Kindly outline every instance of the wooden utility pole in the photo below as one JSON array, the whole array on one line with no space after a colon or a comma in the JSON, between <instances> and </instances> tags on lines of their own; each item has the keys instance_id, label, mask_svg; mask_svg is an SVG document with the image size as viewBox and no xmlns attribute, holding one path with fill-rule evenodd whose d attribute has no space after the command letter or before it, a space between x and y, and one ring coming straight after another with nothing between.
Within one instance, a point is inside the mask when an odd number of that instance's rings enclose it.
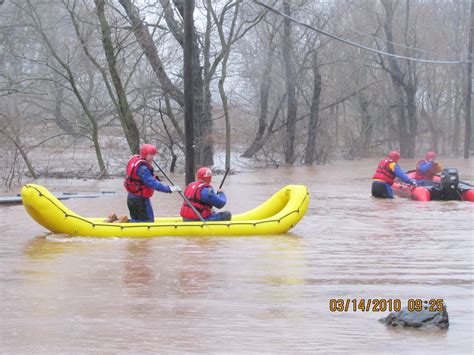
<instances>
[{"instance_id":1,"label":"wooden utility pole","mask_svg":"<svg viewBox=\"0 0 474 355\"><path fill-rule=\"evenodd\" d=\"M183 45L184 67L184 107L185 129L185 177L186 185L194 181L194 128L193 105L193 62L192 58L193 50L193 34L194 24L193 20L194 4L194 0L184 0L184 41Z\"/></svg>"},{"instance_id":2,"label":"wooden utility pole","mask_svg":"<svg viewBox=\"0 0 474 355\"><path fill-rule=\"evenodd\" d=\"M470 152L471 132L471 109L472 87L472 68L473 64L472 62L474 57L473 52L474 30L474 0L471 0L470 22L470 26L468 48L468 60L471 60L467 65L467 86L465 96L465 127L464 150L464 158L468 160Z\"/></svg>"}]
</instances>

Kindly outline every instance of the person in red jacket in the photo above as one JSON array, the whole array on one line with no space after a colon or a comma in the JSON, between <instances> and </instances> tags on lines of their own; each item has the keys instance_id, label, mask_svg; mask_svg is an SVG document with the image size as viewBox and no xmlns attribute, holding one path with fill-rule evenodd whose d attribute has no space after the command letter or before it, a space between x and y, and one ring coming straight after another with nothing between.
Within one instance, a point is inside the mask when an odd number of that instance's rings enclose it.
<instances>
[{"instance_id":1,"label":"person in red jacket","mask_svg":"<svg viewBox=\"0 0 474 355\"><path fill-rule=\"evenodd\" d=\"M151 164L157 152L157 148L150 144L143 144L140 149L140 155L133 156L128 162L126 170L126 177L124 183L124 187L128 193L127 200L127 204L130 214L130 219L125 216L118 219L114 213L107 218L106 222L154 222L154 214L150 199L153 195L155 190L168 193L182 191L178 185L168 186L160 183L155 175L154 170Z\"/></svg>"},{"instance_id":2,"label":"person in red jacket","mask_svg":"<svg viewBox=\"0 0 474 355\"><path fill-rule=\"evenodd\" d=\"M391 151L387 157L381 160L373 177L372 186L372 196L379 198L393 198L393 193L392 186L396 177L397 177L404 182L416 186L416 182L408 177L405 173L400 167L397 162L400 158L400 153L397 151Z\"/></svg>"},{"instance_id":3,"label":"person in red jacket","mask_svg":"<svg viewBox=\"0 0 474 355\"><path fill-rule=\"evenodd\" d=\"M227 221L231 220L231 214L229 211L217 212L213 211L213 207L220 208L224 207L226 203L226 197L224 192L219 189L216 193L210 184L212 177L212 170L206 167L203 167L197 170L197 181L194 182L188 185L184 192L185 196L197 211L200 213L204 220L209 221ZM188 204L185 200L181 209L180 214L184 221L200 221L199 217Z\"/></svg>"},{"instance_id":4,"label":"person in red jacket","mask_svg":"<svg viewBox=\"0 0 474 355\"><path fill-rule=\"evenodd\" d=\"M430 181L432 181L434 176L438 173L441 173L443 168L440 164L435 161L437 155L434 151L430 151L425 154L425 159L417 162L416 169L416 173L414 178L416 179L419 185L423 185Z\"/></svg>"}]
</instances>

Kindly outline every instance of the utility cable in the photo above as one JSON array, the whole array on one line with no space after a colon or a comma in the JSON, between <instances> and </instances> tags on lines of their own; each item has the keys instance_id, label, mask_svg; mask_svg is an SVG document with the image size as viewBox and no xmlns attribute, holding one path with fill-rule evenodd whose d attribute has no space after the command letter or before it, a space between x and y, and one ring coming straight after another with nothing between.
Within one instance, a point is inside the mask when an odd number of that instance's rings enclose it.
<instances>
[{"instance_id":1,"label":"utility cable","mask_svg":"<svg viewBox=\"0 0 474 355\"><path fill-rule=\"evenodd\" d=\"M386 52L379 50L355 43L322 30L315 27L302 22L290 16L285 14L278 10L265 4L264 4L257 0L254 0L255 3L266 8L267 9L300 25L305 27L336 40L365 50L384 55L401 59L425 63L436 64L462 64L471 63L471 60L463 61L432 60L414 58L395 54Z\"/></svg>"}]
</instances>

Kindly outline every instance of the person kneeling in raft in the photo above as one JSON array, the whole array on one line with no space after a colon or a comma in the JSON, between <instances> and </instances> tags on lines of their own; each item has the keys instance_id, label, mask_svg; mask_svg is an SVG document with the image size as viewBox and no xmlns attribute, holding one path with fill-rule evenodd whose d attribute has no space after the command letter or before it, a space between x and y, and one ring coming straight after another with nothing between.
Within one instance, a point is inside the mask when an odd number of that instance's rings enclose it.
<instances>
[{"instance_id":1,"label":"person kneeling in raft","mask_svg":"<svg viewBox=\"0 0 474 355\"><path fill-rule=\"evenodd\" d=\"M155 175L151 163L157 153L156 147L149 144L143 144L140 149L140 155L136 155L131 158L127 165L126 172L126 177L124 183L125 188L128 193L127 200L127 204L131 217L129 220L126 215L119 218L114 214L109 215L105 222L154 222L154 214L150 199L154 193L155 190L169 193L176 192L180 192L181 188L177 185L169 186L160 183Z\"/></svg>"},{"instance_id":2,"label":"person kneeling in raft","mask_svg":"<svg viewBox=\"0 0 474 355\"><path fill-rule=\"evenodd\" d=\"M224 207L226 203L226 197L223 191L220 188L216 193L210 184L212 177L212 170L206 167L202 167L197 172L197 180L188 185L184 192L185 196L197 211L200 213L204 220L209 221L231 221L231 215L230 211L216 212L212 210L213 207L220 208ZM199 217L188 204L185 200L181 209L180 214L184 221L200 221Z\"/></svg>"},{"instance_id":3,"label":"person kneeling in raft","mask_svg":"<svg viewBox=\"0 0 474 355\"><path fill-rule=\"evenodd\" d=\"M392 186L396 177L397 177L406 183L417 187L416 181L410 179L400 167L397 163L400 158L400 153L396 151L393 151L389 153L388 157L384 158L379 164L375 174L373 177L372 188L372 196L379 198L393 198L393 193Z\"/></svg>"},{"instance_id":4,"label":"person kneeling in raft","mask_svg":"<svg viewBox=\"0 0 474 355\"><path fill-rule=\"evenodd\" d=\"M442 165L435 161L437 155L436 152L428 151L425 156L425 159L417 162L416 169L416 173L413 179L416 179L419 186L429 186L434 184L432 182L434 177L437 173L441 173L443 169Z\"/></svg>"}]
</instances>

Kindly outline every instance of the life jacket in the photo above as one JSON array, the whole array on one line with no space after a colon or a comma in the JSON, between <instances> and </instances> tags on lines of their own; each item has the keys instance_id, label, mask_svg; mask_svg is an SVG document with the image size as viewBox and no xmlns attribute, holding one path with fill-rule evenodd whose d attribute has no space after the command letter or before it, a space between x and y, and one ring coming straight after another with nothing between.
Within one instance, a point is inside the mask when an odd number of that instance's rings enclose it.
<instances>
[{"instance_id":1,"label":"life jacket","mask_svg":"<svg viewBox=\"0 0 474 355\"><path fill-rule=\"evenodd\" d=\"M152 174L154 173L154 170L150 163L149 163L138 155L134 155L130 160L127 165L126 172L126 177L124 183L125 189L129 192L142 197L149 198L153 195L154 189L149 187L144 184L137 174L138 169L141 165L145 164Z\"/></svg>"},{"instance_id":2,"label":"life jacket","mask_svg":"<svg viewBox=\"0 0 474 355\"><path fill-rule=\"evenodd\" d=\"M420 170L421 164L424 164L429 162L426 160L421 160L417 163L416 168L415 180L432 180L436 173L436 165L435 163L431 165L430 169L427 170L429 171L423 172Z\"/></svg>"},{"instance_id":3,"label":"life jacket","mask_svg":"<svg viewBox=\"0 0 474 355\"><path fill-rule=\"evenodd\" d=\"M212 188L210 185L202 181L195 181L187 186L184 192L184 196L188 199L191 204L201 215L204 219L208 217L212 214L212 206L205 204L201 201L201 193L204 188ZM185 200L181 209L180 214L182 218L189 219L194 219L198 220L199 217L188 204Z\"/></svg>"},{"instance_id":4,"label":"life jacket","mask_svg":"<svg viewBox=\"0 0 474 355\"><path fill-rule=\"evenodd\" d=\"M389 185L393 185L396 176L394 172L391 170L389 166L393 161L387 158L384 158L379 164L375 174L372 179L380 180L389 184Z\"/></svg>"}]
</instances>

